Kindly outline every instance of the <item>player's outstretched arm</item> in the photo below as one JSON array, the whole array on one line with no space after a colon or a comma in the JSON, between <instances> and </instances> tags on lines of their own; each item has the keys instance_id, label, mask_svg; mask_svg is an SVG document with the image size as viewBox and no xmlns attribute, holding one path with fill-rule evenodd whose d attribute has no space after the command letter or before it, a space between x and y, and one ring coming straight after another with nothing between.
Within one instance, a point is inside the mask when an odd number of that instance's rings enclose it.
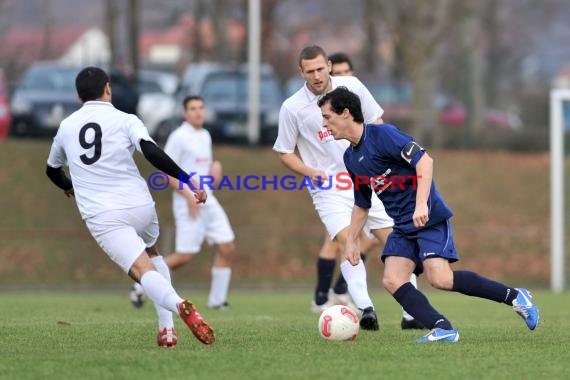
<instances>
[{"instance_id":1,"label":"player's outstretched arm","mask_svg":"<svg viewBox=\"0 0 570 380\"><path fill-rule=\"evenodd\" d=\"M153 142L144 140L140 140L140 144L141 150L145 158L156 168L170 176L176 178L189 178L188 174L183 170L160 148ZM205 203L207 195L205 191L200 189L196 183L190 179L194 186L195 187L190 190L195 193L198 203Z\"/></svg>"},{"instance_id":2,"label":"player's outstretched arm","mask_svg":"<svg viewBox=\"0 0 570 380\"><path fill-rule=\"evenodd\" d=\"M46 168L46 174L51 181L58 187L63 190L67 197L74 196L72 182L70 178L68 178L64 171L62 167L57 168L47 165Z\"/></svg>"}]
</instances>

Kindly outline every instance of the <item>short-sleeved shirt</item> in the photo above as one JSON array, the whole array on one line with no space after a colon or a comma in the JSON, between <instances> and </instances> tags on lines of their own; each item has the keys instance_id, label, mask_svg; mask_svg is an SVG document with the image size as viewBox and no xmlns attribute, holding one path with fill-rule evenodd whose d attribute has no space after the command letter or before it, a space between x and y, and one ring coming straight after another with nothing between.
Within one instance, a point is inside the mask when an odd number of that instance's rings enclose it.
<instances>
[{"instance_id":1,"label":"short-sleeved shirt","mask_svg":"<svg viewBox=\"0 0 570 380\"><path fill-rule=\"evenodd\" d=\"M54 139L47 162L49 166L57 168L67 164L71 176L77 205L83 220L106 211L130 208L154 204L145 180L140 174L133 158L134 149L140 150L140 140L153 141L142 121L135 116L119 111L110 102L96 101L88 101L78 110L63 120Z\"/></svg>"},{"instance_id":2,"label":"short-sleeved shirt","mask_svg":"<svg viewBox=\"0 0 570 380\"><path fill-rule=\"evenodd\" d=\"M293 153L297 147L301 158L305 165L325 171L334 180L337 174L345 172L346 168L342 160L343 154L349 143L345 140L334 140L333 136L323 127L323 120L321 110L317 104L320 97L312 93L304 83L303 87L285 101L280 110L278 136L272 149L280 153ZM348 76L331 77L332 89L343 85L360 97L365 122L373 122L382 116L383 110L364 85L356 77ZM312 192L321 190L314 190L308 189Z\"/></svg>"},{"instance_id":3,"label":"short-sleeved shirt","mask_svg":"<svg viewBox=\"0 0 570 380\"><path fill-rule=\"evenodd\" d=\"M200 185L200 177L209 176L213 158L212 149L212 142L210 133L205 128L196 129L186 122L183 122L181 126L174 130L168 137L164 150L181 168L189 173L197 173L190 177ZM184 205L187 203L184 197L174 190L174 203L179 202ZM206 185L206 181L203 181L204 185L202 189L208 193L208 197L212 196L212 190L210 186Z\"/></svg>"},{"instance_id":4,"label":"short-sleeved shirt","mask_svg":"<svg viewBox=\"0 0 570 380\"><path fill-rule=\"evenodd\" d=\"M362 137L357 145L348 147L344 155L344 162L355 184L354 189L355 205L364 208L371 208L371 198L373 191L378 196L384 205L387 213L394 221L394 228L399 229L406 233L417 230L413 223L413 215L416 204L417 180L416 165L426 152L418 146L410 144L414 141L412 137L404 133L394 126L387 124L365 124ZM434 225L450 218L453 214L438 191L434 181L432 181L428 202L429 214L429 220L425 227ZM367 177L367 184L356 185L357 181L363 183Z\"/></svg>"}]
</instances>

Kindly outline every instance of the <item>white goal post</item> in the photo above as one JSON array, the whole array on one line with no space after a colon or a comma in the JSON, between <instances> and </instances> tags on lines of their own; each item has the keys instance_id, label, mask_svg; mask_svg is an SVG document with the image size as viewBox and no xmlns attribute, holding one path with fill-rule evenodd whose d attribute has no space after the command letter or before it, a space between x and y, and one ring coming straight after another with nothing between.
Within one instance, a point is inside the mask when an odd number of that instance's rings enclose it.
<instances>
[{"instance_id":1,"label":"white goal post","mask_svg":"<svg viewBox=\"0 0 570 380\"><path fill-rule=\"evenodd\" d=\"M565 290L565 243L564 239L565 229L564 216L565 212L564 193L564 165L565 159L564 150L565 128L564 124L563 103L570 100L570 89L555 89L550 92L550 200L551 234L551 290L557 294Z\"/></svg>"}]
</instances>

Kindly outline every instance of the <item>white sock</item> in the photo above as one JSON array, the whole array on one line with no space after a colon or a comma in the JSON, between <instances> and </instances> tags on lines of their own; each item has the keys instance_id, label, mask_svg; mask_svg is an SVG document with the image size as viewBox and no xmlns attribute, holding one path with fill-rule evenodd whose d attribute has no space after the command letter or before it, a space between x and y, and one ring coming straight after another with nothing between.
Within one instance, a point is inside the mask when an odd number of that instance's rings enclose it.
<instances>
[{"instance_id":1,"label":"white sock","mask_svg":"<svg viewBox=\"0 0 570 380\"><path fill-rule=\"evenodd\" d=\"M369 307L373 307L373 304L367 290L367 279L366 270L363 262L361 259L356 266L353 266L345 259L340 266L341 271L348 285L348 291L354 302L359 309L363 310Z\"/></svg>"},{"instance_id":2,"label":"white sock","mask_svg":"<svg viewBox=\"0 0 570 380\"><path fill-rule=\"evenodd\" d=\"M211 285L208 302L208 307L213 307L221 305L227 301L227 297L230 283L231 276L231 272L232 272L230 267L212 267L211 274L212 276L211 281Z\"/></svg>"},{"instance_id":3,"label":"white sock","mask_svg":"<svg viewBox=\"0 0 570 380\"><path fill-rule=\"evenodd\" d=\"M133 287L136 293L139 294L144 294L144 291L142 287L139 283L135 282L134 283Z\"/></svg>"},{"instance_id":4,"label":"white sock","mask_svg":"<svg viewBox=\"0 0 570 380\"><path fill-rule=\"evenodd\" d=\"M411 274L410 278L410 282L417 290L417 277L415 274ZM403 317L406 321L410 321L414 319L414 317L409 314L402 308L403 316Z\"/></svg>"},{"instance_id":5,"label":"white sock","mask_svg":"<svg viewBox=\"0 0 570 380\"><path fill-rule=\"evenodd\" d=\"M411 274L410 278L410 282L417 290L417 276L415 274Z\"/></svg>"},{"instance_id":6,"label":"white sock","mask_svg":"<svg viewBox=\"0 0 570 380\"><path fill-rule=\"evenodd\" d=\"M155 303L173 312L178 313L177 304L183 301L183 300L176 292L170 283L157 271L148 271L141 277L140 282L147 296Z\"/></svg>"},{"instance_id":7,"label":"white sock","mask_svg":"<svg viewBox=\"0 0 570 380\"><path fill-rule=\"evenodd\" d=\"M174 325L172 312L156 303L154 303L156 310L158 318L158 323L159 331L166 327L173 327ZM167 265L164 260L163 256L155 256L151 258L151 260L157 271L171 284L171 280L170 271Z\"/></svg>"}]
</instances>

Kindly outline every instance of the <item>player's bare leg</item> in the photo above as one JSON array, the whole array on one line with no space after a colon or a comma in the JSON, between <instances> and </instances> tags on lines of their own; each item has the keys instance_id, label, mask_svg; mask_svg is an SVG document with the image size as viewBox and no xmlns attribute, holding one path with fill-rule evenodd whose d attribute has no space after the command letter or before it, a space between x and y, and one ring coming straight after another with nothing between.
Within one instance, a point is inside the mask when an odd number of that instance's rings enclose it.
<instances>
[{"instance_id":1,"label":"player's bare leg","mask_svg":"<svg viewBox=\"0 0 570 380\"><path fill-rule=\"evenodd\" d=\"M173 270L177 269L185 265L191 261L195 253L189 252L175 252L165 257L165 261L169 268Z\"/></svg>"},{"instance_id":2,"label":"player's bare leg","mask_svg":"<svg viewBox=\"0 0 570 380\"><path fill-rule=\"evenodd\" d=\"M361 237L361 247L363 251L373 255L379 255L385 244L389 235L393 229L389 228L383 228L372 231L373 235L377 238L373 239L369 239L367 236ZM422 324L414 318L402 308L402 312L401 329L422 329L424 328ZM416 275L412 273L409 278L409 282L417 289L417 279Z\"/></svg>"}]
</instances>

